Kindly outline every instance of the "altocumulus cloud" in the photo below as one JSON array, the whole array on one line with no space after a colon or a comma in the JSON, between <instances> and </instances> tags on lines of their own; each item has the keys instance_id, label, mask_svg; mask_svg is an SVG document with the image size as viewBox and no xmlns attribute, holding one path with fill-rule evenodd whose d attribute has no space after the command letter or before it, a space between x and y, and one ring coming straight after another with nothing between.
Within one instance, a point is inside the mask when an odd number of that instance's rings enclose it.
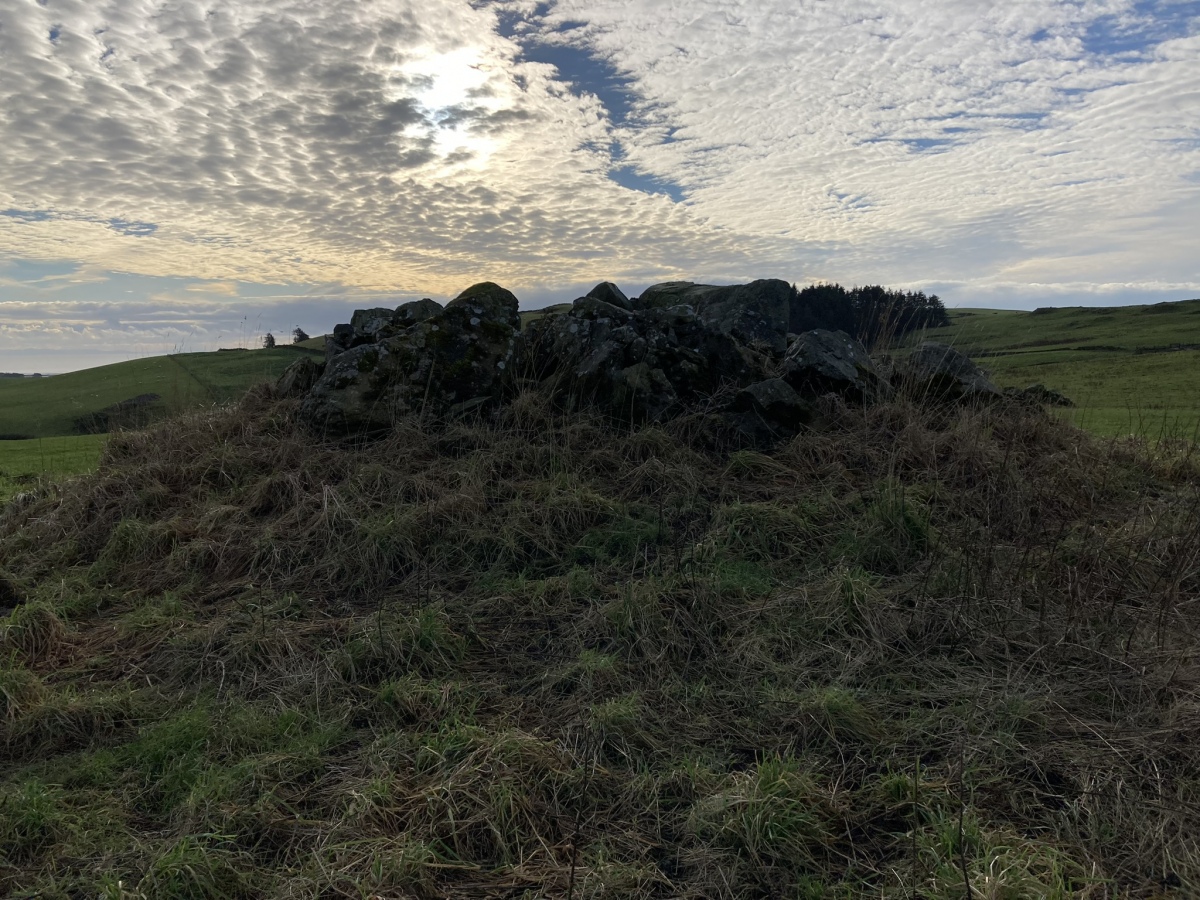
<instances>
[{"instance_id":1,"label":"altocumulus cloud","mask_svg":"<svg viewBox=\"0 0 1200 900\"><path fill-rule=\"evenodd\" d=\"M679 275L725 281L758 275L941 287L949 300L1031 303L1092 296L1098 302L1200 293L1193 222L1200 186L1200 10L1195 2L1017 0L1000 5L972 0L757 0L492 2L456 0L0 0L0 259L14 263L0 287L0 347L23 335L38 314L66 341L101 310L11 273L57 265L145 278L145 291L122 318L122 297L102 297L105 333L145 329L153 293L181 299L162 306L173 327L218 333L245 312L246 284L277 284L254 301L280 319L298 303L317 319L364 297L446 296L481 277L501 281L531 299L548 299L603 276L637 287Z\"/></svg>"}]
</instances>

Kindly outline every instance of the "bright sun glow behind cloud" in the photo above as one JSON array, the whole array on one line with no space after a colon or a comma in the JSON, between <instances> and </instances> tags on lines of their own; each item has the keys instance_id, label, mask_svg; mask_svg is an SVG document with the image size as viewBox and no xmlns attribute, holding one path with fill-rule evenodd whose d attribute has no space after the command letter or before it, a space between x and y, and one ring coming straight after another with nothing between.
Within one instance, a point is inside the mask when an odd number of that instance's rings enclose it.
<instances>
[{"instance_id":1,"label":"bright sun glow behind cloud","mask_svg":"<svg viewBox=\"0 0 1200 900\"><path fill-rule=\"evenodd\" d=\"M441 52L430 50L421 51L412 59L399 67L399 72L412 86L413 97L426 112L429 119L437 125L433 143L438 158L429 165L436 173L463 166L476 171L485 168L498 143L497 137L472 131L470 120L464 121L455 115L460 109L473 108L494 112L501 107L504 98L497 96L491 67L486 61L485 51L478 47L465 47Z\"/></svg>"}]
</instances>

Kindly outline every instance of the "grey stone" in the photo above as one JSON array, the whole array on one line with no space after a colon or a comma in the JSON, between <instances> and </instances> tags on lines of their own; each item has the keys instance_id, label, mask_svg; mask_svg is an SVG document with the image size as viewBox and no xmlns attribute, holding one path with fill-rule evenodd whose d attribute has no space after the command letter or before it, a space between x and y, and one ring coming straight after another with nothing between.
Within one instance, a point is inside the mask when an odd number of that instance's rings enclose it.
<instances>
[{"instance_id":1,"label":"grey stone","mask_svg":"<svg viewBox=\"0 0 1200 900\"><path fill-rule=\"evenodd\" d=\"M446 312L457 309L468 310L480 319L507 325L514 329L520 330L519 302L511 292L491 282L484 282L472 286L464 291L447 305Z\"/></svg>"},{"instance_id":2,"label":"grey stone","mask_svg":"<svg viewBox=\"0 0 1200 900\"><path fill-rule=\"evenodd\" d=\"M629 298L613 282L600 282L585 296L630 311L633 307Z\"/></svg>"},{"instance_id":3,"label":"grey stone","mask_svg":"<svg viewBox=\"0 0 1200 900\"><path fill-rule=\"evenodd\" d=\"M396 308L393 318L395 324L403 327L418 323L442 312L443 306L428 298L405 303Z\"/></svg>"},{"instance_id":4,"label":"grey stone","mask_svg":"<svg viewBox=\"0 0 1200 900\"><path fill-rule=\"evenodd\" d=\"M921 343L908 357L897 362L894 376L907 391L917 396L944 400L993 399L1000 397L1001 392L978 366L962 353L947 345L933 342Z\"/></svg>"},{"instance_id":5,"label":"grey stone","mask_svg":"<svg viewBox=\"0 0 1200 900\"><path fill-rule=\"evenodd\" d=\"M1047 387L1039 383L1028 386L1020 392L1024 397L1041 404L1060 407L1071 407L1075 406L1074 402L1059 391Z\"/></svg>"},{"instance_id":6,"label":"grey stone","mask_svg":"<svg viewBox=\"0 0 1200 900\"><path fill-rule=\"evenodd\" d=\"M630 313L597 298L579 298L570 312L549 316L528 325L523 339L529 370L569 405L584 403L598 405L623 421L661 421L698 399L715 394L724 387L762 380L767 376L770 359L702 321L687 304Z\"/></svg>"},{"instance_id":7,"label":"grey stone","mask_svg":"<svg viewBox=\"0 0 1200 900\"><path fill-rule=\"evenodd\" d=\"M335 325L332 333L325 338L325 353L327 362L335 356L350 349L354 343L354 328L347 323Z\"/></svg>"},{"instance_id":8,"label":"grey stone","mask_svg":"<svg viewBox=\"0 0 1200 900\"><path fill-rule=\"evenodd\" d=\"M766 445L795 435L803 425L811 421L813 417L813 408L782 378L773 378L752 384L739 391L729 405L725 418L728 424L756 445Z\"/></svg>"},{"instance_id":9,"label":"grey stone","mask_svg":"<svg viewBox=\"0 0 1200 900\"><path fill-rule=\"evenodd\" d=\"M808 394L819 394L831 391L856 399L872 396L886 389L886 384L866 350L860 343L843 332L834 332L817 329L798 335L791 341L782 365L781 375L793 388Z\"/></svg>"},{"instance_id":10,"label":"grey stone","mask_svg":"<svg viewBox=\"0 0 1200 900\"><path fill-rule=\"evenodd\" d=\"M496 399L509 376L519 325L517 297L493 284L486 283L469 289L444 308L402 329L395 324L379 329L376 342L359 345L334 356L302 405L301 413L316 426L339 432L378 431L388 428L397 417L414 413L438 415L475 409ZM425 305L416 314L432 311Z\"/></svg>"},{"instance_id":11,"label":"grey stone","mask_svg":"<svg viewBox=\"0 0 1200 900\"><path fill-rule=\"evenodd\" d=\"M578 317L587 317L593 319L607 319L622 323L627 322L634 316L627 308L616 305L599 298L588 295L574 301L570 311L571 315Z\"/></svg>"},{"instance_id":12,"label":"grey stone","mask_svg":"<svg viewBox=\"0 0 1200 900\"><path fill-rule=\"evenodd\" d=\"M275 390L276 394L281 397L289 397L298 396L308 393L318 381L324 370L324 364L319 364L309 356L305 355L288 366L277 380Z\"/></svg>"},{"instance_id":13,"label":"grey stone","mask_svg":"<svg viewBox=\"0 0 1200 900\"><path fill-rule=\"evenodd\" d=\"M352 315L350 325L355 335L367 338L373 337L377 332L393 323L395 311L389 308L357 309Z\"/></svg>"},{"instance_id":14,"label":"grey stone","mask_svg":"<svg viewBox=\"0 0 1200 900\"><path fill-rule=\"evenodd\" d=\"M392 427L394 412L384 396L387 379L380 374L388 355L386 348L372 344L362 344L329 359L321 376L314 384L301 405L301 415L315 425L333 432L377 431Z\"/></svg>"},{"instance_id":15,"label":"grey stone","mask_svg":"<svg viewBox=\"0 0 1200 900\"><path fill-rule=\"evenodd\" d=\"M747 284L723 286L704 285L687 282L666 282L649 287L637 300L636 309L651 309L689 305L709 327L733 337L745 344L779 355L785 353L791 313L790 305L794 290L788 283L778 279L762 279Z\"/></svg>"}]
</instances>

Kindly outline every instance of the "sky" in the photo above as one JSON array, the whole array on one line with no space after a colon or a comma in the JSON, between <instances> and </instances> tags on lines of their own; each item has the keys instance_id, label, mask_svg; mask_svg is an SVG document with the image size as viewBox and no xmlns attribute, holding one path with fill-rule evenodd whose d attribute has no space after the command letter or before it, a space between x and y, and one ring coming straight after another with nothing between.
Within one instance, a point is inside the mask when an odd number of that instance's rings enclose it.
<instances>
[{"instance_id":1,"label":"sky","mask_svg":"<svg viewBox=\"0 0 1200 900\"><path fill-rule=\"evenodd\" d=\"M634 295L659 280L729 283L776 276L794 283L881 284L938 293L948 305L1011 308L1162 302L1200 295L1200 0L556 0L0 0L0 371L65 371L151 354L257 345L267 330L286 340L294 327L323 334L356 309L429 296L443 303L474 282L496 280L532 308L572 299L605 279Z\"/></svg>"}]
</instances>

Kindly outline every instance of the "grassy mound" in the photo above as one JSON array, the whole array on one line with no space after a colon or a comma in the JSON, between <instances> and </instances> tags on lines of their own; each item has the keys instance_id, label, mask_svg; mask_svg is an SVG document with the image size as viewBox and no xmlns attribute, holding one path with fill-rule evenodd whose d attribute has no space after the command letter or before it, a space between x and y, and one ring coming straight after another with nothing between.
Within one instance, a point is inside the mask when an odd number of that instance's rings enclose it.
<instances>
[{"instance_id":1,"label":"grassy mound","mask_svg":"<svg viewBox=\"0 0 1200 900\"><path fill-rule=\"evenodd\" d=\"M235 409L194 415L153 431L114 435L95 475L19 497L0 514L0 735L8 762L0 776L0 893L49 897L173 898L300 897L1019 897L1194 896L1200 889L1200 702L1195 654L1200 613L1200 471L1188 445L1103 443L1039 412L1015 409L924 410L899 402L862 411L830 404L822 425L767 454L720 447L693 419L631 431L553 413L537 394L522 394L497 421L399 429L387 441L343 446L317 440L295 422L293 406L256 392Z\"/></svg>"}]
</instances>

